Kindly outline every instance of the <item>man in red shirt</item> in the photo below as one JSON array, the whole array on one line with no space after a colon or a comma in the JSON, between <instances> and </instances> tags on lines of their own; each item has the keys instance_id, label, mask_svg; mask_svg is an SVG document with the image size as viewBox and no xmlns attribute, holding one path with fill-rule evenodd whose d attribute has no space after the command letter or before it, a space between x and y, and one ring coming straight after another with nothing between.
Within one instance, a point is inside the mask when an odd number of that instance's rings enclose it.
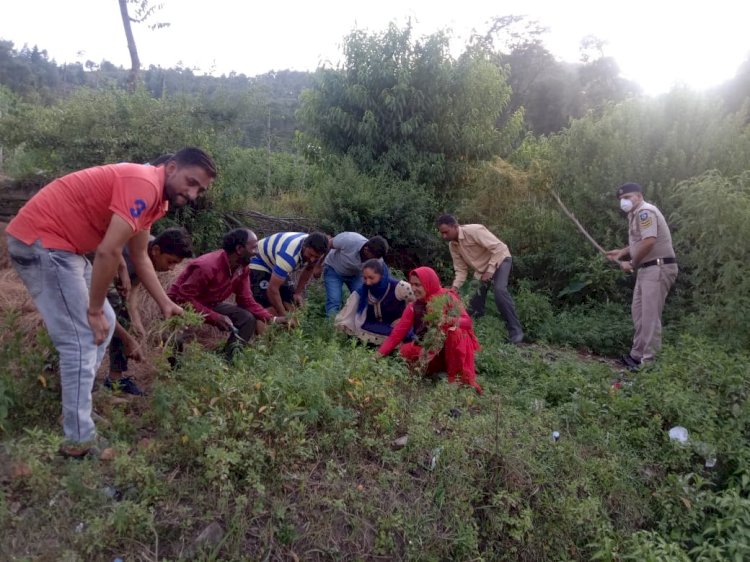
<instances>
[{"instance_id":1,"label":"man in red shirt","mask_svg":"<svg viewBox=\"0 0 750 562\"><path fill-rule=\"evenodd\" d=\"M179 304L189 303L199 312L203 314L206 322L223 330L232 332L227 342L227 350L231 354L238 340L247 343L263 330L267 323L286 323L286 318L274 316L255 301L251 292L249 264L251 259L258 254L258 239L254 232L245 228L238 228L224 235L222 249L203 255L191 262L173 283L168 290L169 297ZM235 294L235 304L222 302L232 294Z\"/></svg>"},{"instance_id":2,"label":"man in red shirt","mask_svg":"<svg viewBox=\"0 0 750 562\"><path fill-rule=\"evenodd\" d=\"M165 214L169 205L183 206L207 190L217 173L210 157L198 148L184 148L163 165L155 166L125 163L93 167L69 174L51 182L28 201L7 227L8 249L13 265L29 291L43 318L51 338L59 353L65 441L59 452L67 456L80 457L94 451L96 432L91 415L91 395L95 376L115 327L115 314L106 299L109 286L122 263L122 251L126 243L137 274L142 284L159 305L165 317L182 314L182 309L168 298L157 277L147 251L151 225ZM94 265L83 255L95 251Z\"/></svg>"}]
</instances>

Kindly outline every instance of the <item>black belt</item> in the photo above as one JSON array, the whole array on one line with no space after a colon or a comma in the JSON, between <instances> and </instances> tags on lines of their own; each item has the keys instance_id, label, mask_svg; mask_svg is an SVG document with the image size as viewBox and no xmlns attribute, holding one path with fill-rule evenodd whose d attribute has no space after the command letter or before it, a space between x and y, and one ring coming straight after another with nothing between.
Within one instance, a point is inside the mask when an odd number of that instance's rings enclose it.
<instances>
[{"instance_id":1,"label":"black belt","mask_svg":"<svg viewBox=\"0 0 750 562\"><path fill-rule=\"evenodd\" d=\"M659 258L642 263L638 265L639 269L656 265L661 265L674 264L678 263L675 257L667 257L665 258Z\"/></svg>"}]
</instances>

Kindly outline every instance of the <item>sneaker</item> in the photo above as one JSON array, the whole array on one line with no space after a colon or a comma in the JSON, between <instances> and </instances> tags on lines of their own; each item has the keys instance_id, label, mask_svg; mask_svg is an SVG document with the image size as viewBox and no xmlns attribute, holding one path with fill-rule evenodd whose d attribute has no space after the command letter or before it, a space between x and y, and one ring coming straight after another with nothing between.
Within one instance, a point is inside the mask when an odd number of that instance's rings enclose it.
<instances>
[{"instance_id":1,"label":"sneaker","mask_svg":"<svg viewBox=\"0 0 750 562\"><path fill-rule=\"evenodd\" d=\"M633 371L637 371L641 366L641 362L632 357L629 353L621 356L620 360L629 370Z\"/></svg>"},{"instance_id":2,"label":"sneaker","mask_svg":"<svg viewBox=\"0 0 750 562\"><path fill-rule=\"evenodd\" d=\"M235 357L241 354L245 346L246 345L236 340L225 343L224 354L226 361L231 363Z\"/></svg>"},{"instance_id":3,"label":"sneaker","mask_svg":"<svg viewBox=\"0 0 750 562\"><path fill-rule=\"evenodd\" d=\"M130 377L124 377L114 381L107 377L106 376L104 383L105 387L111 390L120 390L121 392L137 396L142 396L144 393Z\"/></svg>"},{"instance_id":4,"label":"sneaker","mask_svg":"<svg viewBox=\"0 0 750 562\"><path fill-rule=\"evenodd\" d=\"M102 451L110 445L106 439L97 436L95 439L84 442L74 442L66 441L61 444L57 452L65 458L82 459L87 456L94 458L98 458Z\"/></svg>"}]
</instances>

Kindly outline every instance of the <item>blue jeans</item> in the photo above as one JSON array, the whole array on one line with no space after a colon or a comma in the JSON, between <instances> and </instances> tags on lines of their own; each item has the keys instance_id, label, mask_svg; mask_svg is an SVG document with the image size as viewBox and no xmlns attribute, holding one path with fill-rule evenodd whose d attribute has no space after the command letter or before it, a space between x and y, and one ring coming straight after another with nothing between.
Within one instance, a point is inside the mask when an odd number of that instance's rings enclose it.
<instances>
[{"instance_id":1,"label":"blue jeans","mask_svg":"<svg viewBox=\"0 0 750 562\"><path fill-rule=\"evenodd\" d=\"M115 328L115 312L106 299L103 309L110 328L106 341L97 346L88 319L89 290L91 281L92 265L84 256L62 250L46 250L39 241L29 246L8 234L8 249L13 265L32 297L43 319L49 335L59 354L60 372L62 392L63 426L66 439L72 442L86 442L95 438L96 432L92 416L92 393L96 372L105 354Z\"/></svg>"},{"instance_id":2,"label":"blue jeans","mask_svg":"<svg viewBox=\"0 0 750 562\"><path fill-rule=\"evenodd\" d=\"M361 287L363 282L361 274L349 276L342 276L331 267L325 264L324 268L323 277L326 293L326 315L330 318L334 317L342 307L342 290L345 283L351 294Z\"/></svg>"}]
</instances>

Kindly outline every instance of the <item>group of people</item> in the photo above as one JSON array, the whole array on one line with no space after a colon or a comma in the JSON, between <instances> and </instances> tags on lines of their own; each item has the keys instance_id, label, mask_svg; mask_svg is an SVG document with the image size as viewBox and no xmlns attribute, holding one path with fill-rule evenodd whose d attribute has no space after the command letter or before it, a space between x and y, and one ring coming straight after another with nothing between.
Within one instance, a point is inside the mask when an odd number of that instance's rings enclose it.
<instances>
[{"instance_id":1,"label":"group of people","mask_svg":"<svg viewBox=\"0 0 750 562\"><path fill-rule=\"evenodd\" d=\"M221 248L192 259L165 292L155 272L169 270L193 254L190 238L183 229L168 229L153 237L150 227L172 207L187 205L209 189L217 174L212 158L199 148L187 148L149 165L121 163L85 169L54 180L30 199L6 228L8 248L13 265L32 296L59 355L65 441L59 451L69 457L83 457L96 447L96 432L92 416L92 392L97 371L109 346L110 368L103 385L134 394L142 394L135 381L126 376L128 358L141 359L139 344L145 330L133 296L136 288L141 285L157 303L165 319L182 313L187 303L204 316L205 322L229 333L226 348L230 355L272 325L293 323L290 311L304 305L306 285L312 278L322 276L326 294L325 312L337 329L377 346L375 358L386 357L399 347L400 356L424 373L446 372L449 381L465 384L483 392L476 380L475 354L480 348L471 320L484 314L487 294L492 287L496 306L507 327L509 343L520 344L525 336L507 286L513 260L507 246L481 224L461 224L451 215L441 215L436 225L441 237L448 242L455 274L450 289L443 288L436 272L429 267L416 267L404 281L394 278L384 260L389 248L385 238L344 231L331 238L324 233L280 232L259 240L252 230L240 227L225 234ZM665 297L678 273L667 225L658 209L643 201L641 186L626 183L617 192L630 221L630 245L607 253L608 258L619 263L624 271L639 270L633 304L636 335L626 362L632 368L652 359L660 344L660 317ZM476 283L467 308L458 294L472 268ZM345 285L350 295L343 303Z\"/></svg>"}]
</instances>

